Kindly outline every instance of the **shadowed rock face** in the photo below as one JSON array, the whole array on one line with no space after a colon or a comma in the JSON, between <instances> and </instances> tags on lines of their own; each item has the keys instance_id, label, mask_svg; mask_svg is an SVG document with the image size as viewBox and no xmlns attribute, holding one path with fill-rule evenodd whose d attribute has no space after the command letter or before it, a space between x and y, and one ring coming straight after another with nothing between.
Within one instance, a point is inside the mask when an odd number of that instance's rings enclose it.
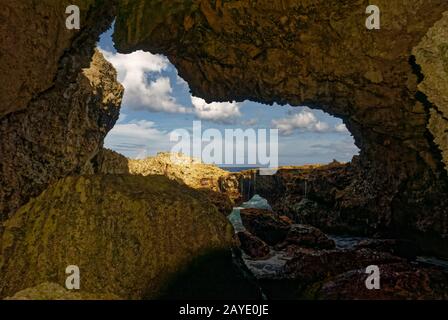
<instances>
[{"instance_id":1,"label":"shadowed rock face","mask_svg":"<svg viewBox=\"0 0 448 320\"><path fill-rule=\"evenodd\" d=\"M186 268L193 259L219 250L228 251L233 244L233 230L225 217L219 213L203 194L161 176L148 177L125 175L94 175L85 177L69 177L52 184L45 192L22 207L3 224L5 229L0 239L0 297L11 296L21 290L47 282L65 284L67 265L78 265L82 286L81 293L102 294L113 294L123 298L137 299L145 297L154 298L161 294L167 281Z\"/></svg>"},{"instance_id":2,"label":"shadowed rock face","mask_svg":"<svg viewBox=\"0 0 448 320\"><path fill-rule=\"evenodd\" d=\"M445 12L442 19L437 22L428 32L418 46L414 48L413 52L424 76L424 80L419 84L419 88L426 96L430 104L430 112L429 129L435 138L435 142L442 151L443 160L446 168L448 171L448 135L446 134L448 126L448 64L448 12Z\"/></svg>"},{"instance_id":3,"label":"shadowed rock face","mask_svg":"<svg viewBox=\"0 0 448 320\"><path fill-rule=\"evenodd\" d=\"M107 5L102 1L85 0L69 1L7 1L2 6L0 17L0 81L2 85L0 109L0 221L4 220L32 197L39 195L50 183L68 175L81 173L88 169L87 164L102 147L104 137L117 121L123 91L122 86L117 82L115 69L103 58L101 53L94 51L98 37L112 22L115 12L112 1ZM79 5L81 12L81 30L67 30L65 25L66 7L71 4Z\"/></svg>"},{"instance_id":4,"label":"shadowed rock face","mask_svg":"<svg viewBox=\"0 0 448 320\"><path fill-rule=\"evenodd\" d=\"M426 96L419 91L418 83L423 80L447 82L438 68L438 78L425 73L433 72L430 66L435 61L445 61L446 57L442 58L445 29L440 21L448 7L446 0L375 1L381 10L381 31L369 31L365 27L367 1L330 1L324 0L296 1L217 1L201 0L179 1L124 1L120 2L116 28L115 39L119 52L131 52L138 49L164 54L176 65L181 76L188 82L193 93L209 101L242 100L248 99L269 104L274 102L309 106L322 109L336 116L341 117L354 136L361 153L352 170L353 182L347 186L337 202L344 216L362 212L367 223L374 222L378 229L386 229L395 234L424 239L432 246L446 252L446 235L448 231L447 180L440 150L445 144L445 120L441 116L440 100L431 99L433 90ZM422 42L437 47L427 59L415 58L413 50ZM446 92L441 91L438 96L446 100Z\"/></svg>"},{"instance_id":5,"label":"shadowed rock face","mask_svg":"<svg viewBox=\"0 0 448 320\"><path fill-rule=\"evenodd\" d=\"M110 25L118 11L115 39L120 52L129 52L139 49L165 54L177 67L181 76L190 84L193 94L209 100L252 100L270 104L274 102L319 108L343 119L361 150L360 158L350 165L350 182L339 192L335 206L342 217L362 213L365 223L398 235L422 239L427 246L446 254L448 229L446 163L446 35L447 0L377 0L381 13L381 31L369 31L364 27L366 0L215 1L207 0L165 1L121 0L115 9L115 1L85 0L66 2L41 1L37 4L7 0L0 16L1 59L0 80L4 83L0 116L2 130L23 132L18 150L13 148L17 140L13 134L2 140L6 152L19 158L32 158L31 153L52 153L63 148L72 149L58 154L58 163L64 164L54 176L50 158L39 160L30 175L9 158L2 158L2 182L6 181L1 201L2 216L11 213L30 196L43 190L51 179L65 176L76 171L95 156L90 130L81 136L89 143L68 144L64 139L51 139L51 130L41 138L38 129L47 114L64 118L64 108L57 110L60 101L47 99L52 95L71 98L73 86L90 63L97 38ZM78 3L82 13L82 29L78 32L65 30L65 6ZM93 129L95 144L101 145L102 138L114 122L114 114L100 119L106 131ZM78 114L77 119L82 126L92 120L87 114ZM31 192L19 188L28 184L36 186ZM84 155L75 161L69 157L71 153ZM12 169L19 174L18 182L13 181ZM48 173L45 179L40 179L40 171ZM29 119L24 125L19 125L22 117Z\"/></svg>"},{"instance_id":6,"label":"shadowed rock face","mask_svg":"<svg viewBox=\"0 0 448 320\"><path fill-rule=\"evenodd\" d=\"M107 133L113 126L118 118L123 88L116 80L116 73L112 66L105 60L100 52L96 51L92 59L90 67L83 70L78 76L75 82L69 83L67 87L63 86L58 86L30 102L26 110L9 114L0 120L0 153L2 157L0 165L0 221L6 218L32 197L39 195L49 184L70 174L79 174L89 170L87 164L98 152L102 148L103 140Z\"/></svg>"},{"instance_id":7,"label":"shadowed rock face","mask_svg":"<svg viewBox=\"0 0 448 320\"><path fill-rule=\"evenodd\" d=\"M57 0L27 1L3 0L0 15L0 39L1 47L0 82L2 86L1 91L0 118L9 113L26 109L30 101L37 98L40 94L56 85L58 81L76 80L77 74L82 67L88 67L93 51L97 37L112 21L115 10L114 6L115 0L110 1L98 0ZM68 5L79 5L81 16L81 30L67 30L65 25L67 16L65 12ZM65 76L71 75L70 80Z\"/></svg>"}]
</instances>

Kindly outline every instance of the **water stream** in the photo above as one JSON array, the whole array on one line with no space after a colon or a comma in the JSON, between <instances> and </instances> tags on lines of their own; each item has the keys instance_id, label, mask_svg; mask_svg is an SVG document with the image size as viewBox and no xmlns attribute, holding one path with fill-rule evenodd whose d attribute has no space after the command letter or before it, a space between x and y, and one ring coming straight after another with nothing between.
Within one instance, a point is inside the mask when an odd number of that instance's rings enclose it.
<instances>
[{"instance_id":1,"label":"water stream","mask_svg":"<svg viewBox=\"0 0 448 320\"><path fill-rule=\"evenodd\" d=\"M268 259L262 260L253 259L243 252L242 255L242 259L247 268L253 275L257 279L273 279L280 278L282 270L287 261L292 258L283 251L276 251L274 248L270 247L271 253ZM228 217L229 220L232 224L236 233L241 232L246 230L242 222L240 213L241 209L248 208L263 209L273 211L267 200L258 195L254 195L250 200L244 203L239 207L235 207L232 212ZM336 249L353 249L360 241L370 239L366 237L360 237L337 235L327 235L336 242ZM433 266L444 269L448 271L448 261L434 257L419 256L414 262L420 265Z\"/></svg>"}]
</instances>

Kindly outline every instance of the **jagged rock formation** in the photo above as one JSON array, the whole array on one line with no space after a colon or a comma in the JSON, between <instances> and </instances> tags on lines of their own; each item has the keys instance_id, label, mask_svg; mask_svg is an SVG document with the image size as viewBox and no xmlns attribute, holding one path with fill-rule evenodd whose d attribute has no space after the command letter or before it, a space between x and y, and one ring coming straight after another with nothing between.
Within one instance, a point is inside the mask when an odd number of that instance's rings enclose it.
<instances>
[{"instance_id":1,"label":"jagged rock formation","mask_svg":"<svg viewBox=\"0 0 448 320\"><path fill-rule=\"evenodd\" d=\"M94 51L99 35L107 29L114 19L115 11L114 1L110 1L107 6L100 0L76 0L69 3L80 6L81 16L81 30L68 30L65 25L67 3L46 0L35 3L30 1L20 2L8 0L2 4L0 16L1 61L0 68L0 83L2 83L0 114L0 152L2 160L0 166L0 221L5 219L32 197L36 196L41 192L53 181L71 174L80 173L101 148L105 136L117 120L123 90L116 80L116 73L112 66L102 58L101 54Z\"/></svg>"},{"instance_id":2,"label":"jagged rock formation","mask_svg":"<svg viewBox=\"0 0 448 320\"><path fill-rule=\"evenodd\" d=\"M205 189L217 192L221 192L227 195L233 200L239 199L239 183L238 176L232 174L214 165L204 164L199 160L181 154L177 154L161 152L157 156L148 158L141 160L136 160L130 159L128 163L129 169L129 173L147 176L148 175L164 175L171 179L185 184L190 187L197 189Z\"/></svg>"},{"instance_id":3,"label":"jagged rock formation","mask_svg":"<svg viewBox=\"0 0 448 320\"><path fill-rule=\"evenodd\" d=\"M365 227L366 230L420 241L426 250L448 256L448 194L447 172L446 113L446 39L448 2L445 0L375 1L381 10L381 31L369 31L364 26L367 0L75 0L71 3L81 6L82 30L68 31L65 27L65 3L45 0L33 3L8 0L3 5L0 14L2 104L0 106L0 219L3 220L32 197L38 196L50 183L71 174L127 170L117 155L100 152L104 136L117 119L122 88L115 82L115 73L93 50L98 37L112 22L118 13L115 39L120 52L130 52L139 49L165 54L178 68L180 75L188 81L193 94L209 101L248 100L319 108L342 118L354 136L361 155L344 168L304 175L312 178L315 198L323 200L331 215L318 208L323 217L336 217L335 223ZM152 279L146 267L154 263L154 251L145 255L155 243L174 269L187 260L182 259L192 253L178 244L163 247L167 243L157 238L148 238L152 233L162 237L185 235L181 242L193 247L196 239L205 246L196 247L195 254L210 246L210 239L222 233L192 232L199 229L192 218L166 229L166 206L195 212L195 208L203 208L215 212L210 223L223 220L213 206L202 202L205 196L194 193L187 201L191 206L173 204L172 197L186 197L184 184L179 190L166 180L157 186L149 182L162 177L120 176L63 179L36 199L30 201L6 222L1 244L0 270L1 295L11 295L45 281L58 281L64 276L62 265L74 262L62 261L65 256L86 252L96 271L86 278L94 294L105 289L123 297L139 297L148 290L150 297L159 290L164 279L150 285L141 281ZM290 265L292 272L315 269L315 261L324 261L309 251ZM156 211L162 222L154 224L142 210L158 204L154 199L164 200ZM223 182L207 182L186 172L185 181L200 187L204 183L213 189ZM126 216L119 205L109 208L107 202L97 200L110 197L110 206L122 200L128 209ZM86 181L103 186L71 193ZM121 232L128 237L123 240L112 239L112 248L118 248L109 257L111 236ZM105 283L104 272L123 282ZM164 265L153 269L161 273L171 270ZM357 267L353 265L337 269L334 274ZM302 179L287 178L285 181L295 181L299 190ZM293 201L294 185L286 187ZM227 236L216 242L227 247ZM169 255L169 250L183 250L181 254ZM431 286L433 281L421 281L422 286ZM229 183L229 190L235 190L237 183ZM74 222L93 228L81 229ZM327 265L322 265L322 274L327 272ZM135 244L140 243L137 259ZM283 184L273 179L273 186ZM29 272L30 264L37 273ZM346 275L338 283L343 286ZM82 245L72 245L73 239ZM123 261L133 261L124 267Z\"/></svg>"},{"instance_id":4,"label":"jagged rock formation","mask_svg":"<svg viewBox=\"0 0 448 320\"><path fill-rule=\"evenodd\" d=\"M85 173L102 174L129 174L129 159L122 155L114 151L104 148L102 148L88 166Z\"/></svg>"},{"instance_id":5,"label":"jagged rock formation","mask_svg":"<svg viewBox=\"0 0 448 320\"><path fill-rule=\"evenodd\" d=\"M344 203L338 201L345 196L347 187L354 182L357 177L352 165L356 162L356 156L352 164L334 162L327 165L311 165L295 167L281 167L274 176L261 176L255 171L245 171L240 174L241 192L245 197L251 197L255 193L267 199L273 209L281 215L286 215L297 223L309 224L329 232L371 235L381 231L378 227L379 223L379 215L376 219L366 220L370 217L363 212L354 212L346 214L341 214L341 207L345 208L355 207L363 198L347 198Z\"/></svg>"},{"instance_id":6,"label":"jagged rock formation","mask_svg":"<svg viewBox=\"0 0 448 320\"><path fill-rule=\"evenodd\" d=\"M37 2L25 1L3 0L0 16L0 37L1 49L0 80L2 84L0 112L0 118L9 113L27 109L29 101L38 99L39 95L59 84L66 86L76 80L77 75L82 67L87 67L91 58L97 37L109 26L113 19L115 12L115 0L109 1L107 6L103 1L95 0L74 0L69 3L64 1L43 0ZM66 7L71 4L79 6L81 15L81 30L67 30L66 25Z\"/></svg>"},{"instance_id":7,"label":"jagged rock formation","mask_svg":"<svg viewBox=\"0 0 448 320\"><path fill-rule=\"evenodd\" d=\"M448 126L448 95L447 97L448 88L448 12L445 12L443 16L428 32L418 46L414 48L413 52L416 57L416 61L421 68L421 72L424 77L423 81L419 85L419 89L424 93L431 104L430 109L429 129L434 137L434 141L441 150L446 170L448 170L448 136L447 132Z\"/></svg>"},{"instance_id":8,"label":"jagged rock formation","mask_svg":"<svg viewBox=\"0 0 448 320\"><path fill-rule=\"evenodd\" d=\"M417 238L446 254L448 227L447 180L440 153L427 126L429 115L435 111L419 93L418 84L426 74L420 74L413 51L429 31L443 37L441 20L448 7L446 0L418 1L397 1L379 0L375 3L381 10L381 30L369 31L365 26L367 1L294 0L290 1L224 1L193 0L187 1L120 1L115 36L118 51L129 52L139 49L165 54L177 67L181 76L189 83L192 93L209 101L252 100L270 104L274 102L308 106L322 109L343 119L361 151L359 160L354 167L356 177L338 200L341 214L347 216L362 212L366 221L377 221L377 229L386 229L402 236ZM438 145L443 136L438 128ZM439 57L445 50L440 50L434 54ZM438 79L446 84L446 79Z\"/></svg>"},{"instance_id":9,"label":"jagged rock formation","mask_svg":"<svg viewBox=\"0 0 448 320\"><path fill-rule=\"evenodd\" d=\"M38 197L25 205L4 224L4 230L0 243L0 297L10 296L21 290L47 282L65 284L67 266L76 265L80 268L81 292L96 294L113 294L123 298L153 298L158 296L171 277L180 272L195 258L220 250L228 250L234 244L233 231L227 220L214 208L203 194L160 176L147 177L124 175L102 175L82 177L68 177L54 184Z\"/></svg>"},{"instance_id":10,"label":"jagged rock formation","mask_svg":"<svg viewBox=\"0 0 448 320\"><path fill-rule=\"evenodd\" d=\"M6 218L32 197L39 195L49 184L70 174L77 174L89 171L86 165L95 157L102 147L104 137L113 126L118 118L124 88L117 82L116 72L110 64L105 60L100 52L96 51L93 56L89 68L83 69L73 82L61 84L44 93L29 103L26 110L12 113L0 119L0 153L2 157L0 164L0 221Z\"/></svg>"},{"instance_id":11,"label":"jagged rock formation","mask_svg":"<svg viewBox=\"0 0 448 320\"><path fill-rule=\"evenodd\" d=\"M230 214L234 205L238 203L241 199L240 190L240 176L225 171L214 165L204 164L199 160L184 155L165 152L160 152L154 157L150 157L141 160L133 159L129 159L119 153L103 148L89 164L86 172L98 174L126 174L147 176L156 175L162 175L187 186L201 191L217 208L222 214L226 216Z\"/></svg>"}]
</instances>

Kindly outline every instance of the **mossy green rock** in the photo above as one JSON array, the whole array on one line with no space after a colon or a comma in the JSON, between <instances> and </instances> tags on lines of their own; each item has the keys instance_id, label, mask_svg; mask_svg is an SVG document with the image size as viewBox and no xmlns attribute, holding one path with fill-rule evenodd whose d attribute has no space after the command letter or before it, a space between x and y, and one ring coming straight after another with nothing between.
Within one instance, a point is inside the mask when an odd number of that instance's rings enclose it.
<instances>
[{"instance_id":1,"label":"mossy green rock","mask_svg":"<svg viewBox=\"0 0 448 320\"><path fill-rule=\"evenodd\" d=\"M232 229L228 222L201 193L160 176L99 175L80 177L68 177L54 184L38 197L24 206L11 218L3 224L4 231L0 243L0 297L12 296L19 291L48 281L64 285L67 275L65 271L68 265L77 265L80 270L81 291L93 294L111 294L124 298L136 299L157 297L171 279L188 267L189 263L198 257L214 252L225 251L233 245Z\"/></svg>"}]
</instances>

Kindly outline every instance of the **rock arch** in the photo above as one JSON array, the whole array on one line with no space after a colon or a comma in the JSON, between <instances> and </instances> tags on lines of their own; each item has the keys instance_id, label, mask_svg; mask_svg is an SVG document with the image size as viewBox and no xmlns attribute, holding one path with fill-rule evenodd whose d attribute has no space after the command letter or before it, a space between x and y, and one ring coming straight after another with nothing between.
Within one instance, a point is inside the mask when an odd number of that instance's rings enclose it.
<instances>
[{"instance_id":1,"label":"rock arch","mask_svg":"<svg viewBox=\"0 0 448 320\"><path fill-rule=\"evenodd\" d=\"M288 1L221 1L193 0L189 1L121 1L114 36L118 50L124 53L139 49L167 55L191 87L193 94L209 100L241 100L248 99L265 103L285 103L315 107L342 118L353 135L362 154L351 164L356 177L337 201L342 214L358 215L375 230L427 241L435 248L443 249L448 228L446 161L446 134L446 88L448 81L446 64L447 32L446 24L448 3L442 0L422 1L393 1L379 0L375 3L381 10L381 30L366 30L365 25L367 1L292 0Z\"/></svg>"},{"instance_id":2,"label":"rock arch","mask_svg":"<svg viewBox=\"0 0 448 320\"><path fill-rule=\"evenodd\" d=\"M20 5L11 0L5 3L0 21L8 22L0 32L5 47L2 51L1 82L7 84L2 95L4 102L0 108L0 120L10 119L1 126L17 125L17 113L25 113L31 117L40 110L29 105L51 91L73 82L92 57L96 39L116 16L115 42L118 50L124 53L139 49L165 54L189 83L194 95L210 101L241 100L308 106L321 109L343 119L362 152L351 164L351 172L355 178L335 204L342 214L358 214L375 230L419 239L429 247L447 255L448 211L446 167L446 89L446 25L448 2L441 0L376 1L382 12L381 30L368 31L365 27L365 9L369 2L365 0L300 0L270 1L180 0L166 1L120 0L107 2L88 0L71 1L82 8L82 27L79 32L64 30L64 4L55 4L51 1L40 1L38 6ZM22 63L16 58L27 59L32 65ZM38 184L42 190L50 178ZM10 180L2 170L2 181ZM72 172L61 172L55 179ZM21 204L26 200L26 195L21 198Z\"/></svg>"}]
</instances>

